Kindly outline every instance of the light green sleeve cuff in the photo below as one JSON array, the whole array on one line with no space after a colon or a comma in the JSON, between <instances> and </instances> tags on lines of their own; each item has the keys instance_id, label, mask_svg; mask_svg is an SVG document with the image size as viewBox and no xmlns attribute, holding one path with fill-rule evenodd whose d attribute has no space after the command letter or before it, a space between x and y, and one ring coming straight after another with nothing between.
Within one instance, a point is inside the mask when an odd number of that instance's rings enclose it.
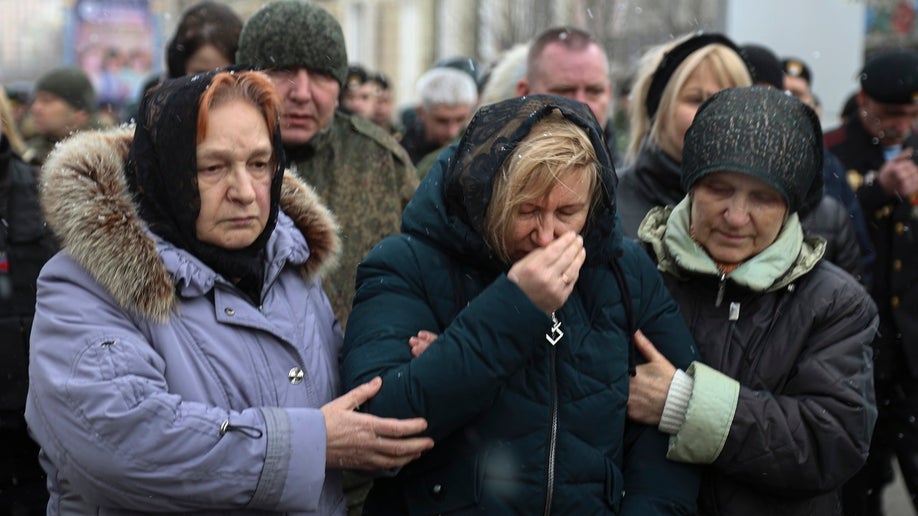
<instances>
[{"instance_id":1,"label":"light green sleeve cuff","mask_svg":"<svg viewBox=\"0 0 918 516\"><path fill-rule=\"evenodd\" d=\"M685 419L678 433L670 437L669 449L667 454L668 458L675 461L702 464L712 463L721 453L732 423L738 401L740 386L737 381L710 367L698 362L693 362L686 372L694 378L694 385L685 415Z\"/></svg>"}]
</instances>

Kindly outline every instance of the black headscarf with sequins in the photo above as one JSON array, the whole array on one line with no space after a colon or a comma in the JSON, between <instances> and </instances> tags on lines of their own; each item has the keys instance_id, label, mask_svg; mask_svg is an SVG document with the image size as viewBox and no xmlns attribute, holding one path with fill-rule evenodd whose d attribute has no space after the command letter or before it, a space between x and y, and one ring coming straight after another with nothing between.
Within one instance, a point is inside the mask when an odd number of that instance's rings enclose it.
<instances>
[{"instance_id":1,"label":"black headscarf with sequins","mask_svg":"<svg viewBox=\"0 0 918 516\"><path fill-rule=\"evenodd\" d=\"M239 279L236 283L253 301L259 302L263 278L264 262L263 251L276 225L284 163L284 153L278 123L273 136L273 144L276 167L272 182L269 218L263 231L251 245L241 250L231 250L205 243L196 238L196 223L201 204L197 181L196 147L197 121L201 97L220 71L238 72L248 70L242 67L224 69L165 81L145 97L140 105L136 129L126 165L126 177L129 188L139 206L140 215L153 232L180 248L185 249L227 279Z\"/></svg>"},{"instance_id":2,"label":"black headscarf with sequins","mask_svg":"<svg viewBox=\"0 0 918 516\"><path fill-rule=\"evenodd\" d=\"M530 95L509 99L483 107L475 114L451 158L444 180L447 212L475 231L469 241L462 242L467 251L474 247L474 242L485 234L484 220L491 198L495 177L505 162L516 150L521 141L527 137L535 125L555 111L559 111L565 118L585 131L596 153L600 182L600 202L589 218L584 236L587 253L587 264L606 263L611 253L618 248L621 236L617 226L615 195L617 179L613 163L606 149L601 127L587 105L564 97L549 95Z\"/></svg>"},{"instance_id":3,"label":"black headscarf with sequins","mask_svg":"<svg viewBox=\"0 0 918 516\"><path fill-rule=\"evenodd\" d=\"M789 213L817 204L823 195L823 139L819 119L811 108L794 97L770 87L754 86L722 90L708 99L698 110L685 136L682 160L682 186L687 192L702 177L712 172L729 171L749 174L777 189L786 201Z\"/></svg>"}]
</instances>

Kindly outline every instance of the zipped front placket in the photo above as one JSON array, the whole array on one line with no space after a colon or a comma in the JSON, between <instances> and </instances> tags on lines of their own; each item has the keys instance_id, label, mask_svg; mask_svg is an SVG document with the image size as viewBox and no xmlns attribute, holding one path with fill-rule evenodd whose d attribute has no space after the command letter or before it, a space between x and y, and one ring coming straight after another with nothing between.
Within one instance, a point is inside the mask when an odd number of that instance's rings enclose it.
<instances>
[{"instance_id":1,"label":"zipped front placket","mask_svg":"<svg viewBox=\"0 0 918 516\"><path fill-rule=\"evenodd\" d=\"M552 328L545 336L550 345L549 349L551 398L550 403L550 429L548 445L546 476L546 491L543 515L549 516L551 512L554 485L555 481L555 465L558 423L558 399L556 357L556 345L565 334L561 329L561 324L554 313L552 313Z\"/></svg>"},{"instance_id":2,"label":"zipped front placket","mask_svg":"<svg viewBox=\"0 0 918 516\"><path fill-rule=\"evenodd\" d=\"M715 307L720 307L723 301L726 285L726 278L727 274L725 272L721 271L718 282L718 288L716 296Z\"/></svg>"}]
</instances>

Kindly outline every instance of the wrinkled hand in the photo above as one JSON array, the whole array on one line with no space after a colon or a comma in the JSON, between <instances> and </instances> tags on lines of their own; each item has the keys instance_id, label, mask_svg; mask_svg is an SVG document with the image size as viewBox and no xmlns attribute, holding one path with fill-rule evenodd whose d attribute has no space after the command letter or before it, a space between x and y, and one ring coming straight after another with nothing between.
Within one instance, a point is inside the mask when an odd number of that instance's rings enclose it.
<instances>
[{"instance_id":1,"label":"wrinkled hand","mask_svg":"<svg viewBox=\"0 0 918 516\"><path fill-rule=\"evenodd\" d=\"M877 173L877 180L885 192L889 195L897 195L903 198L907 199L918 192L918 165L911 159L914 152L912 148L904 148L900 153L885 163Z\"/></svg>"},{"instance_id":2,"label":"wrinkled hand","mask_svg":"<svg viewBox=\"0 0 918 516\"><path fill-rule=\"evenodd\" d=\"M377 377L370 381L333 400L321 408L325 418L327 437L326 464L329 468L370 470L394 468L400 467L419 457L422 452L433 447L434 441L427 437L412 437L427 429L426 419L416 418L403 420L379 417L354 411L357 407L378 393L382 384L381 378Z\"/></svg>"},{"instance_id":3,"label":"wrinkled hand","mask_svg":"<svg viewBox=\"0 0 918 516\"><path fill-rule=\"evenodd\" d=\"M637 350L641 353L648 362L636 367L636 375L630 378L630 390L627 405L628 417L638 422L654 426L659 426L669 388L676 371L675 367L658 351L639 329L634 335L634 339Z\"/></svg>"},{"instance_id":4,"label":"wrinkled hand","mask_svg":"<svg viewBox=\"0 0 918 516\"><path fill-rule=\"evenodd\" d=\"M409 344L411 351L413 357L418 357L438 338L438 334L424 330L420 330L417 335L409 338Z\"/></svg>"},{"instance_id":5,"label":"wrinkled hand","mask_svg":"<svg viewBox=\"0 0 918 516\"><path fill-rule=\"evenodd\" d=\"M518 285L534 304L548 314L563 306L573 289L586 256L582 237L574 232L568 232L544 247L533 250L527 255L513 264L507 275L509 279Z\"/></svg>"}]
</instances>

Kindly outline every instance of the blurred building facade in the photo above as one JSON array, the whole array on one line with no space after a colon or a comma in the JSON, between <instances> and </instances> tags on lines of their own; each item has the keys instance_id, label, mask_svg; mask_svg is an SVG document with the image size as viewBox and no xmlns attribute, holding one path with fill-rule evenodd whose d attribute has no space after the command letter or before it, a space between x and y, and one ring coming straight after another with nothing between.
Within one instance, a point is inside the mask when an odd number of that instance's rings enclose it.
<instances>
[{"instance_id":1,"label":"blurred building facade","mask_svg":"<svg viewBox=\"0 0 918 516\"><path fill-rule=\"evenodd\" d=\"M338 17L344 29L350 60L387 74L393 81L398 104L414 101L414 80L439 59L457 56L473 57L485 68L515 43L524 42L551 25L569 24L587 29L603 43L610 57L613 81L627 76L646 47L694 30L725 30L725 12L732 0L314 0ZM0 83L33 80L44 71L63 64L80 64L75 21L84 10L103 19L117 14L120 5L148 11L148 68L155 73L163 68L163 50L183 10L199 0L0 0ZM914 46L918 39L915 20L916 2L899 0L831 0L848 6L859 3L867 10L866 51L893 44ZM245 19L266 2L262 0L222 0Z\"/></svg>"}]
</instances>

